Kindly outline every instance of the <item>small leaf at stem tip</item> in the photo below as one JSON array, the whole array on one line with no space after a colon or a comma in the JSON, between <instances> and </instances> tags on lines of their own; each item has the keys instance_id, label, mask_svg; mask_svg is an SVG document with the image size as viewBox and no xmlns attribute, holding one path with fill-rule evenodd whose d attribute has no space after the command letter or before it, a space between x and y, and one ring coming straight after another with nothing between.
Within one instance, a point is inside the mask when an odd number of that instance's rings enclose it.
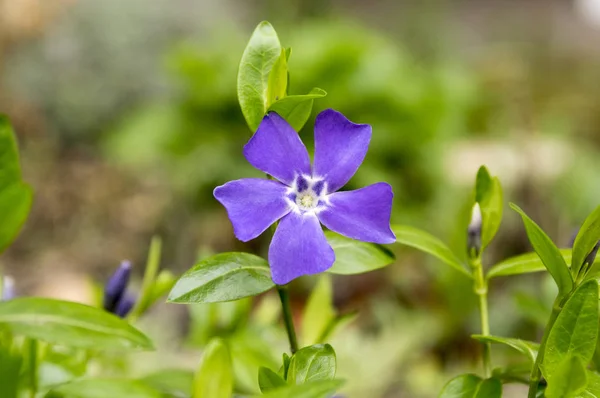
<instances>
[{"instance_id":1,"label":"small leaf at stem tip","mask_svg":"<svg viewBox=\"0 0 600 398\"><path fill-rule=\"evenodd\" d=\"M339 387L343 384L343 380L318 380L298 385L289 385L271 390L263 395L256 395L252 398L317 398L332 397Z\"/></svg>"},{"instance_id":2,"label":"small leaf at stem tip","mask_svg":"<svg viewBox=\"0 0 600 398\"><path fill-rule=\"evenodd\" d=\"M327 344L318 344L302 348L291 357L287 378L288 384L302 384L313 381L324 380L333 380L336 373L336 354L331 345Z\"/></svg>"},{"instance_id":3,"label":"small leaf at stem tip","mask_svg":"<svg viewBox=\"0 0 600 398\"><path fill-rule=\"evenodd\" d=\"M296 132L300 131L306 123L311 115L314 99L325 97L328 94L323 90L319 88L313 88L307 95L290 95L271 104L268 110L275 112L286 120Z\"/></svg>"},{"instance_id":4,"label":"small leaf at stem tip","mask_svg":"<svg viewBox=\"0 0 600 398\"><path fill-rule=\"evenodd\" d=\"M276 373L270 369L265 367L260 366L258 374L258 379L259 385L261 392L265 393L267 391L280 387L286 386L286 382Z\"/></svg>"},{"instance_id":5,"label":"small leaf at stem tip","mask_svg":"<svg viewBox=\"0 0 600 398\"><path fill-rule=\"evenodd\" d=\"M267 101L266 108L268 109L272 104L286 96L287 92L287 82L288 77L287 60L285 49L282 49L280 55L274 63L269 75L268 84Z\"/></svg>"},{"instance_id":6,"label":"small leaf at stem tip","mask_svg":"<svg viewBox=\"0 0 600 398\"><path fill-rule=\"evenodd\" d=\"M456 377L448 382L444 387L438 398L502 398L502 383L497 378L483 379L473 374L465 374Z\"/></svg>"},{"instance_id":7,"label":"small leaf at stem tip","mask_svg":"<svg viewBox=\"0 0 600 398\"><path fill-rule=\"evenodd\" d=\"M571 267L573 276L577 277L579 271L584 264L590 254L597 246L600 240L600 206L598 206L586 219L575 239L573 246L573 255ZM589 259L593 262L593 258Z\"/></svg>"},{"instance_id":8,"label":"small leaf at stem tip","mask_svg":"<svg viewBox=\"0 0 600 398\"><path fill-rule=\"evenodd\" d=\"M481 166L478 171L476 178L475 195L475 202L480 204L481 209L482 221L481 244L481 250L485 249L495 236L499 228L502 219L503 205L503 196L500 182L497 177L492 177L485 166Z\"/></svg>"}]
</instances>

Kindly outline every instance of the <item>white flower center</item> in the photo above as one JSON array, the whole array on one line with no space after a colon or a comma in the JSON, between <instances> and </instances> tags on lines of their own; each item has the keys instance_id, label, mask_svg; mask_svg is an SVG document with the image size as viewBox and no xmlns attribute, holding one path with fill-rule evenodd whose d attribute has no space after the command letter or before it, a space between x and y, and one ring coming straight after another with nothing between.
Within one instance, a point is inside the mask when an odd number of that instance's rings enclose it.
<instances>
[{"instance_id":1,"label":"white flower center","mask_svg":"<svg viewBox=\"0 0 600 398\"><path fill-rule=\"evenodd\" d=\"M293 186L288 190L288 196L296 210L303 213L306 212L318 212L320 208L328 203L327 197L326 184L323 180L317 179L307 176L298 176L295 181Z\"/></svg>"}]
</instances>

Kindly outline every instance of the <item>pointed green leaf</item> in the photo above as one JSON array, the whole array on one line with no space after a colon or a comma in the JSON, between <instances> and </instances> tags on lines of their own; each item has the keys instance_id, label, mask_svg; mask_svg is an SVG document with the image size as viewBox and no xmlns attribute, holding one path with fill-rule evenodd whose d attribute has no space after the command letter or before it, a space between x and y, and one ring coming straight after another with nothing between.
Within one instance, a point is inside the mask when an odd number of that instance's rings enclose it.
<instances>
[{"instance_id":1,"label":"pointed green leaf","mask_svg":"<svg viewBox=\"0 0 600 398\"><path fill-rule=\"evenodd\" d=\"M270 369L265 367L259 367L258 379L260 390L264 393L270 390L281 387L286 386L286 382L276 373Z\"/></svg>"},{"instance_id":2,"label":"pointed green leaf","mask_svg":"<svg viewBox=\"0 0 600 398\"><path fill-rule=\"evenodd\" d=\"M263 395L255 396L257 398L318 398L331 397L343 383L341 380L318 380L316 381L309 382L299 385L291 385L271 390Z\"/></svg>"},{"instance_id":3,"label":"pointed green leaf","mask_svg":"<svg viewBox=\"0 0 600 398\"><path fill-rule=\"evenodd\" d=\"M572 274L576 277L586 258L600 239L600 205L588 216L580 229L574 242L573 248L572 269Z\"/></svg>"},{"instance_id":4,"label":"pointed green leaf","mask_svg":"<svg viewBox=\"0 0 600 398\"><path fill-rule=\"evenodd\" d=\"M333 298L331 277L326 274L321 274L311 294L308 299L302 319L302 338L305 345L310 345L319 343L318 339L325 333L330 324L336 318L336 313L333 304Z\"/></svg>"},{"instance_id":5,"label":"pointed green leaf","mask_svg":"<svg viewBox=\"0 0 600 398\"><path fill-rule=\"evenodd\" d=\"M599 326L598 301L598 281L592 280L580 286L567 301L558 316L554 325L550 331L547 339L542 368L544 376L548 379L552 378L559 365L567 358L577 356L586 364L590 361L595 351L598 335Z\"/></svg>"},{"instance_id":6,"label":"pointed green leaf","mask_svg":"<svg viewBox=\"0 0 600 398\"><path fill-rule=\"evenodd\" d=\"M238 97L242 112L250 128L253 132L257 129L268 108L268 85L270 72L274 64L279 57L282 49L277 35L270 23L263 21L257 27L253 33L243 54L240 64L237 83L238 89Z\"/></svg>"},{"instance_id":7,"label":"pointed green leaf","mask_svg":"<svg viewBox=\"0 0 600 398\"><path fill-rule=\"evenodd\" d=\"M181 276L169 294L168 302L177 303L210 303L231 301L260 294L274 287L268 264L263 258L247 253L232 252L219 254L204 259Z\"/></svg>"},{"instance_id":8,"label":"pointed green leaf","mask_svg":"<svg viewBox=\"0 0 600 398\"><path fill-rule=\"evenodd\" d=\"M2 302L0 302L0 324L6 324L14 334L20 335L52 343L71 347L92 348L98 350L153 349L152 343L146 336L125 321L101 309L77 303L45 298L25 297Z\"/></svg>"},{"instance_id":9,"label":"pointed green leaf","mask_svg":"<svg viewBox=\"0 0 600 398\"><path fill-rule=\"evenodd\" d=\"M333 380L336 372L336 356L332 346L328 344L319 344L302 348L293 355L290 362L287 378L288 384L302 384L313 381L322 380Z\"/></svg>"},{"instance_id":10,"label":"pointed green leaf","mask_svg":"<svg viewBox=\"0 0 600 398\"><path fill-rule=\"evenodd\" d=\"M180 369L164 369L148 375L140 379L144 384L159 391L167 397L179 398L180 397L189 397L191 394L193 383L194 375L191 371Z\"/></svg>"},{"instance_id":11,"label":"pointed green leaf","mask_svg":"<svg viewBox=\"0 0 600 398\"><path fill-rule=\"evenodd\" d=\"M208 345L203 355L202 361L194 378L193 391L192 398L231 398L233 390L233 372L230 353L227 347L221 339L213 339Z\"/></svg>"},{"instance_id":12,"label":"pointed green leaf","mask_svg":"<svg viewBox=\"0 0 600 398\"><path fill-rule=\"evenodd\" d=\"M505 345L514 349L520 352L526 356L530 359L532 363L535 362L538 352L539 348L539 344L525 340L510 338L495 336L473 335L472 334L472 338L484 343L493 343Z\"/></svg>"},{"instance_id":13,"label":"pointed green leaf","mask_svg":"<svg viewBox=\"0 0 600 398\"><path fill-rule=\"evenodd\" d=\"M392 263L395 259L393 253L388 249L380 245L354 240L335 233L330 231L326 231L325 235L329 243L334 250L336 259L333 266L327 272L335 274L345 274L343 275L366 273L384 267Z\"/></svg>"},{"instance_id":14,"label":"pointed green leaf","mask_svg":"<svg viewBox=\"0 0 600 398\"><path fill-rule=\"evenodd\" d=\"M439 239L424 231L409 226L401 225L392 225L392 229L396 236L397 242L417 249L424 252L432 255L461 273L467 277L472 278L472 276L460 259L443 243Z\"/></svg>"},{"instance_id":15,"label":"pointed green leaf","mask_svg":"<svg viewBox=\"0 0 600 398\"><path fill-rule=\"evenodd\" d=\"M562 361L557 367L551 379L548 379L548 385L545 391L545 398L571 398L577 395L583 391L587 384L587 376L585 367L579 358L569 356Z\"/></svg>"},{"instance_id":16,"label":"pointed green leaf","mask_svg":"<svg viewBox=\"0 0 600 398\"><path fill-rule=\"evenodd\" d=\"M535 251L557 284L559 291L559 297L563 297L573 289L573 281L568 267L559 250L552 241L540 227L532 220L517 206L511 203L510 207L521 215L529 240Z\"/></svg>"},{"instance_id":17,"label":"pointed green leaf","mask_svg":"<svg viewBox=\"0 0 600 398\"><path fill-rule=\"evenodd\" d=\"M490 267L486 276L489 280L494 277L524 274L528 273L539 272L546 270L544 264L539 256L535 251L508 258ZM559 249L560 253L566 264L570 264L572 251L569 249Z\"/></svg>"},{"instance_id":18,"label":"pointed green leaf","mask_svg":"<svg viewBox=\"0 0 600 398\"><path fill-rule=\"evenodd\" d=\"M61 385L52 389L48 396L54 397L75 398L113 398L117 397L138 398L161 398L162 394L141 382L140 381L120 379L85 379L83 380L78 380Z\"/></svg>"},{"instance_id":19,"label":"pointed green leaf","mask_svg":"<svg viewBox=\"0 0 600 398\"><path fill-rule=\"evenodd\" d=\"M477 376L472 374L464 374L466 375L461 375L449 381L444 387L438 398L502 398L502 384L498 379L492 378L484 380Z\"/></svg>"},{"instance_id":20,"label":"pointed green leaf","mask_svg":"<svg viewBox=\"0 0 600 398\"><path fill-rule=\"evenodd\" d=\"M318 88L313 88L307 95L290 95L275 102L269 107L269 111L274 111L282 117L293 127L295 131L299 132L305 124L310 116L311 115L314 99L325 97L327 93L323 90Z\"/></svg>"},{"instance_id":21,"label":"pointed green leaf","mask_svg":"<svg viewBox=\"0 0 600 398\"><path fill-rule=\"evenodd\" d=\"M269 75L267 101L267 108L277 101L284 98L287 93L288 72L287 65L287 54L285 49L282 49L280 55L274 63Z\"/></svg>"},{"instance_id":22,"label":"pointed green leaf","mask_svg":"<svg viewBox=\"0 0 600 398\"><path fill-rule=\"evenodd\" d=\"M491 177L486 167L482 165L477 173L476 182L476 191L475 200L480 206L482 217L482 235L481 240L482 246L482 250L489 244L496 234L499 228L502 219L503 201L502 189L499 181L497 177Z\"/></svg>"}]
</instances>

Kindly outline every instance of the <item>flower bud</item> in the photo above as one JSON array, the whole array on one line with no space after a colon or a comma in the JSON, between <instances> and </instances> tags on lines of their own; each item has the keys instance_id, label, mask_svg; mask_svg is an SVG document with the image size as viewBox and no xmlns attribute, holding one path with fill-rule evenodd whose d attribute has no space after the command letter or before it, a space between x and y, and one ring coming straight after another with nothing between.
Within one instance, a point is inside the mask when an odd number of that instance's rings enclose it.
<instances>
[{"instance_id":1,"label":"flower bud","mask_svg":"<svg viewBox=\"0 0 600 398\"><path fill-rule=\"evenodd\" d=\"M135 303L135 298L129 294L125 293L121 298L117 304L114 314L124 319L132 309Z\"/></svg>"},{"instance_id":2,"label":"flower bud","mask_svg":"<svg viewBox=\"0 0 600 398\"><path fill-rule=\"evenodd\" d=\"M476 202L472 209L471 219L467 231L467 249L469 256L474 257L478 256L480 252L481 248L482 220L482 216L480 207L479 203Z\"/></svg>"},{"instance_id":3,"label":"flower bud","mask_svg":"<svg viewBox=\"0 0 600 398\"><path fill-rule=\"evenodd\" d=\"M14 279L8 276L4 276L3 281L2 296L0 299L0 301L5 301L10 300L16 297Z\"/></svg>"},{"instance_id":4,"label":"flower bud","mask_svg":"<svg viewBox=\"0 0 600 398\"><path fill-rule=\"evenodd\" d=\"M600 241L598 241L595 245L592 250L587 256L584 261L584 264L586 264L589 266L590 266L594 263L598 250L600 247Z\"/></svg>"},{"instance_id":5,"label":"flower bud","mask_svg":"<svg viewBox=\"0 0 600 398\"><path fill-rule=\"evenodd\" d=\"M115 313L118 305L124 295L130 278L131 270L131 263L128 261L123 261L117 270L113 274L105 285L104 294L104 301L103 305L104 309L110 312Z\"/></svg>"}]
</instances>

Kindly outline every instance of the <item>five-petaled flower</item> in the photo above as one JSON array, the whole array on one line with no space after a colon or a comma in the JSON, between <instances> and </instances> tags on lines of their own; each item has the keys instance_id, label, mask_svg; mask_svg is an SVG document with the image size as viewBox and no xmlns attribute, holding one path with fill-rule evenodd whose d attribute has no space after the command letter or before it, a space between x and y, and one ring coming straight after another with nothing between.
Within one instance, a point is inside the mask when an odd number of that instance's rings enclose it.
<instances>
[{"instance_id":1,"label":"five-petaled flower","mask_svg":"<svg viewBox=\"0 0 600 398\"><path fill-rule=\"evenodd\" d=\"M390 228L390 219L393 194L390 184L378 183L353 191L336 192L346 184L355 173L365 157L371 137L371 125L352 123L339 112L332 110L325 110L317 116L315 124L314 163L312 168L307 150L294 129L278 114L271 112L265 116L256 132L244 148L244 155L251 165L278 180L247 178L229 182L214 189L214 196L226 209L233 226L236 237L242 241L248 241L257 237L276 221L280 220L270 245L268 257L274 283L285 284L302 275L319 273L329 269L333 265L335 258L334 252L326 239L320 223L331 230L351 238L367 242L386 244L395 242L395 237Z\"/></svg>"}]
</instances>

